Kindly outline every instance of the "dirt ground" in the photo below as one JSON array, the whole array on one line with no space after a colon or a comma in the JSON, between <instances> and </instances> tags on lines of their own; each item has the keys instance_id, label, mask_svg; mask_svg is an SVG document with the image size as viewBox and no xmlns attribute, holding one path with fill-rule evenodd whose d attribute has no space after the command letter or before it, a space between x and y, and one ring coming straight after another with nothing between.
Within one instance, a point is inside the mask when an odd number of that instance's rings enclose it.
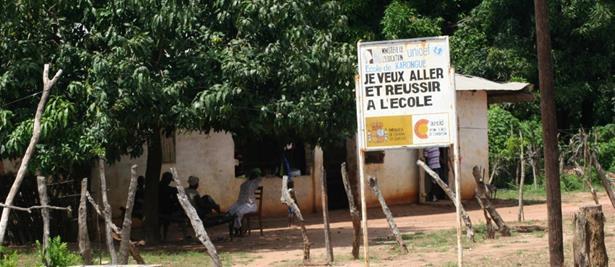
<instances>
[{"instance_id":1,"label":"dirt ground","mask_svg":"<svg viewBox=\"0 0 615 267\"><path fill-rule=\"evenodd\" d=\"M233 262L233 265L264 266L296 266L302 264L302 241L298 226L288 227L287 218L266 219L264 235L260 236L257 231L253 231L251 236L229 239L226 225L207 229L220 253L242 253L244 260L240 262ZM543 231L531 234L515 234L511 237L499 237L494 240L484 240L468 246L464 249L464 262L468 266L548 266L547 234ZM456 249L455 245L443 246L435 246L433 249L415 246L410 239L405 241L411 251L408 255L400 255L393 242L383 242L389 235L388 226L383 214L379 208L368 209L369 219L370 260L373 266L456 266ZM441 202L428 205L409 204L390 207L396 218L396 222L402 233L431 233L454 228L455 218L454 206L450 203ZM363 266L363 260L353 260L351 256L352 224L347 210L335 210L330 212L332 240L335 258L334 266ZM498 211L509 226L534 225L546 227L547 211L545 201L531 201L525 208L525 223L516 223L518 209L515 201L498 201ZM592 203L590 193L569 193L563 196L564 233L566 264L571 265L572 216L579 206ZM308 233L312 246L312 261L316 266L325 262L322 218L320 212L306 215ZM604 192L599 192L600 201L603 205L606 219L605 230L608 255L615 255L615 212ZM468 211L474 225L484 224L484 217L475 202L469 201L463 204ZM172 249L202 249L198 244L178 245L172 241ZM188 265L178 264L183 267Z\"/></svg>"}]
</instances>

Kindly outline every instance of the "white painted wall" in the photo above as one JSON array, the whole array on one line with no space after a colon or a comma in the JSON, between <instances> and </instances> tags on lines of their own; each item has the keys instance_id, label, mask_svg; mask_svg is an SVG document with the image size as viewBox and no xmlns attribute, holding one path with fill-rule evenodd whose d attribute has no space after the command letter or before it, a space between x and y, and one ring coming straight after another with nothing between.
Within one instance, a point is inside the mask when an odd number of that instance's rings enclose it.
<instances>
[{"instance_id":1,"label":"white painted wall","mask_svg":"<svg viewBox=\"0 0 615 267\"><path fill-rule=\"evenodd\" d=\"M472 175L472 168L475 166L481 166L488 170L489 168L488 153L489 149L488 144L488 124L487 111L488 107L487 100L487 95L485 91L457 91L457 103L460 132L460 153L461 181L462 199L472 199L474 195L474 190L476 184ZM455 179L450 179L453 186ZM449 177L453 177L452 172Z\"/></svg>"}]
</instances>

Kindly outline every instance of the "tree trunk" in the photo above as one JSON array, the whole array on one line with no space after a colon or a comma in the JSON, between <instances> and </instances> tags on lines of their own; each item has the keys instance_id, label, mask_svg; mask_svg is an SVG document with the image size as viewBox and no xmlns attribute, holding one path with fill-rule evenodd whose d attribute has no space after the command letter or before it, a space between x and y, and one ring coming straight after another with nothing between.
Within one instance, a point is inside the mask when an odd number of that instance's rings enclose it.
<instances>
[{"instance_id":1,"label":"tree trunk","mask_svg":"<svg viewBox=\"0 0 615 267\"><path fill-rule=\"evenodd\" d=\"M79 247L80 253L83 259L83 263L86 265L92 265L92 255L87 222L87 186L88 182L87 178L84 178L81 183L81 190L79 210L78 218L79 232Z\"/></svg>"},{"instance_id":2,"label":"tree trunk","mask_svg":"<svg viewBox=\"0 0 615 267\"><path fill-rule=\"evenodd\" d=\"M302 235L303 239L304 249L304 256L303 258L304 264L308 264L310 260L310 250L311 244L308 237L306 228L305 226L304 219L299 208L294 201L291 196L289 192L288 185L288 176L283 176L281 192L281 202L287 205L293 212L298 220Z\"/></svg>"},{"instance_id":3,"label":"tree trunk","mask_svg":"<svg viewBox=\"0 0 615 267\"><path fill-rule=\"evenodd\" d=\"M325 245L326 251L327 265L330 265L334 260L333 250L331 245L330 236L329 214L328 211L328 200L327 183L326 172L323 166L321 166L321 186L322 208L323 216Z\"/></svg>"},{"instance_id":4,"label":"tree trunk","mask_svg":"<svg viewBox=\"0 0 615 267\"><path fill-rule=\"evenodd\" d=\"M125 211L121 233L121 238L119 250L119 264L128 264L129 248L131 234L132 214L134 203L135 194L137 187L137 175L136 171L137 165L133 165L131 168L131 177L125 209Z\"/></svg>"},{"instance_id":5,"label":"tree trunk","mask_svg":"<svg viewBox=\"0 0 615 267\"><path fill-rule=\"evenodd\" d=\"M595 266L597 267L608 266L608 258L604 240L604 216L600 205L589 205L580 207L578 211L574 215L574 235L573 244L574 266L583 267Z\"/></svg>"},{"instance_id":6,"label":"tree trunk","mask_svg":"<svg viewBox=\"0 0 615 267\"><path fill-rule=\"evenodd\" d=\"M497 173L498 167L499 169L499 164L500 160L498 158L494 164L493 168L490 175L489 180L487 183L488 184L492 184L494 178Z\"/></svg>"},{"instance_id":7,"label":"tree trunk","mask_svg":"<svg viewBox=\"0 0 615 267\"><path fill-rule=\"evenodd\" d=\"M47 252L49 245L49 237L50 233L49 226L49 210L46 208L42 208L41 211L43 222L43 235L42 239L43 247L43 261L47 267L48 265L47 258ZM42 207L48 206L48 198L46 181L44 176L37 176L37 181L40 203Z\"/></svg>"},{"instance_id":8,"label":"tree trunk","mask_svg":"<svg viewBox=\"0 0 615 267\"><path fill-rule=\"evenodd\" d=\"M375 195L378 199L384 214L386 215L387 220L389 227L393 234L399 246L402 253L406 254L409 252L407 247L403 240L400 232L394 220L394 218L381 192L376 178L374 177L369 177L368 179L370 188Z\"/></svg>"},{"instance_id":9,"label":"tree trunk","mask_svg":"<svg viewBox=\"0 0 615 267\"><path fill-rule=\"evenodd\" d=\"M524 152L523 137L522 133L520 132L521 141L520 160L520 179L519 184L518 205L518 221L520 222L524 221L523 200L523 194L525 175L525 163Z\"/></svg>"},{"instance_id":10,"label":"tree trunk","mask_svg":"<svg viewBox=\"0 0 615 267\"><path fill-rule=\"evenodd\" d=\"M538 181L537 170L536 161L534 154L530 157L529 157L532 170L533 183L533 187L536 191L538 188ZM536 151L532 152L534 153Z\"/></svg>"},{"instance_id":11,"label":"tree trunk","mask_svg":"<svg viewBox=\"0 0 615 267\"><path fill-rule=\"evenodd\" d=\"M444 191L447 195L452 201L454 205L457 205L457 201L455 201L456 197L454 192L452 192L446 183L443 182L437 173L432 170L421 160L417 160L417 164L425 170L432 178ZM474 233L472 224L469 216L462 205L461 208L461 217L463 221L466 226L466 234L469 240L474 241Z\"/></svg>"},{"instance_id":12,"label":"tree trunk","mask_svg":"<svg viewBox=\"0 0 615 267\"><path fill-rule=\"evenodd\" d=\"M116 251L114 245L114 243L112 235L112 231L110 223L112 218L111 208L108 201L107 194L106 180L105 167L105 162L103 159L99 159L98 164L100 176L100 184L102 200L102 205L104 210L105 222L106 220L105 227L105 233L106 241L109 252L111 259L111 263L114 265L118 264Z\"/></svg>"},{"instance_id":13,"label":"tree trunk","mask_svg":"<svg viewBox=\"0 0 615 267\"><path fill-rule=\"evenodd\" d=\"M359 259L359 250L361 239L361 227L360 214L356 206L354 199L354 195L352 191L348 177L348 174L345 163L342 163L341 168L342 179L348 200L350 213L352 219L353 231L352 256L353 254L354 259Z\"/></svg>"},{"instance_id":14,"label":"tree trunk","mask_svg":"<svg viewBox=\"0 0 615 267\"><path fill-rule=\"evenodd\" d=\"M147 162L146 170L145 174L146 178L145 185L145 203L148 203L144 207L145 218L144 220L147 237L146 238L150 244L157 244L160 240L160 229L158 213L158 190L162 164L162 151L160 131L160 128L155 128L152 135L148 141Z\"/></svg>"},{"instance_id":15,"label":"tree trunk","mask_svg":"<svg viewBox=\"0 0 615 267\"><path fill-rule=\"evenodd\" d=\"M564 265L562 221L560 178L560 171L557 165L559 156L558 147L558 131L555 101L554 78L552 60L552 52L549 28L549 23L548 6L545 0L534 0L538 66L541 109L541 119L543 128L544 156L545 182L547 197L548 227L550 266L560 266Z\"/></svg>"},{"instance_id":16,"label":"tree trunk","mask_svg":"<svg viewBox=\"0 0 615 267\"><path fill-rule=\"evenodd\" d=\"M510 230L492 204L486 192L485 185L481 176L480 170L478 166L473 166L473 176L477 185L475 189L478 197L481 201L479 202L489 214L489 215L496 224L500 233L504 236L511 236Z\"/></svg>"},{"instance_id":17,"label":"tree trunk","mask_svg":"<svg viewBox=\"0 0 615 267\"><path fill-rule=\"evenodd\" d=\"M601 180L602 183L613 206L614 208L615 206L615 194L613 191L611 183L606 175L606 173L598 161L596 155L592 151L591 155L593 163Z\"/></svg>"},{"instance_id":18,"label":"tree trunk","mask_svg":"<svg viewBox=\"0 0 615 267\"><path fill-rule=\"evenodd\" d=\"M9 206L13 204L14 198L18 192L25 175L30 160L33 155L41 133L41 119L44 111L45 105L50 93L50 90L57 81L62 73L61 69L57 72L51 80L49 80L49 64L45 64L43 74L43 91L35 114L33 128L33 133L25 153L21 161L21 163L14 181L4 203ZM0 245L4 244L4 239L6 232L10 212L10 208L4 208L0 220Z\"/></svg>"},{"instance_id":19,"label":"tree trunk","mask_svg":"<svg viewBox=\"0 0 615 267\"><path fill-rule=\"evenodd\" d=\"M212 259L214 266L218 267L222 266L220 259L218 255L215 247L211 241L204 227L203 223L199 217L197 212L188 199L188 198L183 187L182 187L175 168L171 168L171 173L173 174L173 178L176 184L176 187L178 191L177 196L180 203L186 214L190 220L196 234L196 236L199 240L206 248L209 255Z\"/></svg>"}]
</instances>

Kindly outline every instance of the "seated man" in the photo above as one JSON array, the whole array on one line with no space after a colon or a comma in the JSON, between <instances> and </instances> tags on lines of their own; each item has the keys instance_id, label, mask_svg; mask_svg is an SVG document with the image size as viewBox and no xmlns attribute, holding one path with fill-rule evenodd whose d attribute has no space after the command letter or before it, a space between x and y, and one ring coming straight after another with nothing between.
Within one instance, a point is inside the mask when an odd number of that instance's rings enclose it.
<instances>
[{"instance_id":1,"label":"seated man","mask_svg":"<svg viewBox=\"0 0 615 267\"><path fill-rule=\"evenodd\" d=\"M219 205L208 195L200 196L197 190L199 183L199 178L195 176L190 176L188 179L189 186L185 190L191 204L196 209L197 213L201 219L205 222L205 219L211 215L212 211L215 211L219 214L221 214Z\"/></svg>"},{"instance_id":2,"label":"seated man","mask_svg":"<svg viewBox=\"0 0 615 267\"><path fill-rule=\"evenodd\" d=\"M172 223L178 223L184 236L187 237L187 233L185 227L185 223L183 210L181 207L177 198L177 189L169 185L173 179L171 172L164 172L159 183L158 193L159 209L158 209L160 224L162 228L162 240L165 241L167 236L169 225Z\"/></svg>"},{"instance_id":3,"label":"seated man","mask_svg":"<svg viewBox=\"0 0 615 267\"><path fill-rule=\"evenodd\" d=\"M258 208L256 204L256 199L255 192L259 186L262 179L260 176L260 169L255 169L250 172L246 181L241 184L240 189L239 195L237 201L231 206L229 210L229 214L233 215L234 219L233 224L234 232L240 232L241 226L241 222L244 215L249 213L256 212Z\"/></svg>"}]
</instances>

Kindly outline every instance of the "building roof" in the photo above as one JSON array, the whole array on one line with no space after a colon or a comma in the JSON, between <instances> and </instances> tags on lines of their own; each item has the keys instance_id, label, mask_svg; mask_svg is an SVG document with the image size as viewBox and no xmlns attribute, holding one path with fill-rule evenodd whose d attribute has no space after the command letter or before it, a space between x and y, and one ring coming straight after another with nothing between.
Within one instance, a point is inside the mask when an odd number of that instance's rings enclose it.
<instances>
[{"instance_id":1,"label":"building roof","mask_svg":"<svg viewBox=\"0 0 615 267\"><path fill-rule=\"evenodd\" d=\"M522 102L535 100L531 92L532 85L528 83L518 82L514 82L500 83L492 81L479 77L455 73L455 85L457 91L486 91L487 93L489 103L511 102Z\"/></svg>"}]
</instances>

